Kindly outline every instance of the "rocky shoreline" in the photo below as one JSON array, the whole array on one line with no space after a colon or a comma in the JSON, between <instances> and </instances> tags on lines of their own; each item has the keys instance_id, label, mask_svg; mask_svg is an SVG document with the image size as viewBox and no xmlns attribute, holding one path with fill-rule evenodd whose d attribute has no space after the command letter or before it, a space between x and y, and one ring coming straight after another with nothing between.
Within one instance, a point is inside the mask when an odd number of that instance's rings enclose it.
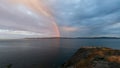
<instances>
[{"instance_id":1,"label":"rocky shoreline","mask_svg":"<svg viewBox=\"0 0 120 68\"><path fill-rule=\"evenodd\" d=\"M81 47L70 59L63 64L60 68L120 68L120 50L110 49L112 48L100 47Z\"/></svg>"}]
</instances>

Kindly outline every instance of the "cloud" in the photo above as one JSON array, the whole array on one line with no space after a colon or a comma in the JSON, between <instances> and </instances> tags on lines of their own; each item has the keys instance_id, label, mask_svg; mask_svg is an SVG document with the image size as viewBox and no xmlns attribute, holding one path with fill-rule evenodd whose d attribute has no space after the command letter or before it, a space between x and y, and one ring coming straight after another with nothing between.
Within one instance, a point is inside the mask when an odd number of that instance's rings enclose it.
<instances>
[{"instance_id":1,"label":"cloud","mask_svg":"<svg viewBox=\"0 0 120 68\"><path fill-rule=\"evenodd\" d=\"M45 35L48 36L58 36L58 31L57 26L52 16L52 12L48 6L44 4L45 2L43 4L41 0L33 0L35 1L31 0L11 0L7 1L5 0L1 0L0 3L0 29L3 30L11 30L20 31L20 32L17 33L20 33L21 32L21 34L23 33L21 31L24 31L36 33L44 34L45 37ZM6 33L12 35L12 33L8 33L10 32ZM14 36L16 33L13 31ZM44 37L40 35L39 35L39 37ZM24 36L20 36L22 37Z\"/></svg>"},{"instance_id":2,"label":"cloud","mask_svg":"<svg viewBox=\"0 0 120 68\"><path fill-rule=\"evenodd\" d=\"M120 23L120 0L33 0L10 0L10 2L3 0L1 0L0 3L0 29L8 30L7 29L18 31L26 31L30 32L46 34L47 37L49 33L49 36L57 35L58 33L57 29L56 24L59 24L59 28L61 33L61 36L73 36L71 37L78 36L101 36L105 35L106 36L119 36L120 34L119 21ZM57 22L55 23L52 22ZM48 6L50 7L47 7Z\"/></svg>"},{"instance_id":3,"label":"cloud","mask_svg":"<svg viewBox=\"0 0 120 68\"><path fill-rule=\"evenodd\" d=\"M32 35L30 36L35 35L44 35L42 34L33 32L25 31L21 31L9 30L2 30L1 28L0 33L3 34L9 34L22 35Z\"/></svg>"},{"instance_id":4,"label":"cloud","mask_svg":"<svg viewBox=\"0 0 120 68\"><path fill-rule=\"evenodd\" d=\"M10 3L16 5L22 4L37 12L41 14L41 15L50 16L51 16L51 13L49 12L49 8L44 5L43 4L42 0L11 0L9 1L13 3Z\"/></svg>"},{"instance_id":5,"label":"cloud","mask_svg":"<svg viewBox=\"0 0 120 68\"><path fill-rule=\"evenodd\" d=\"M58 23L59 21L60 26L64 26L79 27L84 26L88 29L90 30L84 30L83 28L83 31L79 30L75 31L75 34L71 34L71 36L98 36L103 35L101 36L106 35L106 36L110 35L108 36L114 35L119 36L120 34L118 23L119 21L120 23L120 6L119 8L120 4L120 0L71 0L73 1L65 0L60 0L59 2L58 0L58 5L59 5L61 6L57 6L56 5L55 10L59 10L55 13L59 15L55 16L58 18ZM113 30L105 30L109 27L112 29ZM110 27L110 25L115 25L113 26ZM80 33L82 32L83 34ZM115 28L117 29L114 29Z\"/></svg>"},{"instance_id":6,"label":"cloud","mask_svg":"<svg viewBox=\"0 0 120 68\"><path fill-rule=\"evenodd\" d=\"M106 30L111 29L116 29L120 28L120 23L119 22L114 24L113 24L106 27L105 29L108 29Z\"/></svg>"},{"instance_id":7,"label":"cloud","mask_svg":"<svg viewBox=\"0 0 120 68\"><path fill-rule=\"evenodd\" d=\"M69 32L73 32L78 30L79 29L75 27L71 27L65 26L61 28L63 29L62 30Z\"/></svg>"},{"instance_id":8,"label":"cloud","mask_svg":"<svg viewBox=\"0 0 120 68\"><path fill-rule=\"evenodd\" d=\"M88 28L84 26L77 26L79 27L73 26L64 26L60 27L60 32L62 37L75 37L82 36L86 35L89 31L89 28Z\"/></svg>"}]
</instances>

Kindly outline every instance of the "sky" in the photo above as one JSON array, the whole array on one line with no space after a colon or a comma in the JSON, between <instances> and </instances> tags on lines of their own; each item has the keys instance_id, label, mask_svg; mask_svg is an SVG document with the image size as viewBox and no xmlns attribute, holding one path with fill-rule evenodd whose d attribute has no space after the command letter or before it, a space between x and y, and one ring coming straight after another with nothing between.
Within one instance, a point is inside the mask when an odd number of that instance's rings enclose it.
<instances>
[{"instance_id":1,"label":"sky","mask_svg":"<svg viewBox=\"0 0 120 68\"><path fill-rule=\"evenodd\" d=\"M0 0L0 37L1 39L12 38L21 38L40 37L94 37L98 36L99 37L103 36L116 37L120 37L120 0Z\"/></svg>"}]
</instances>

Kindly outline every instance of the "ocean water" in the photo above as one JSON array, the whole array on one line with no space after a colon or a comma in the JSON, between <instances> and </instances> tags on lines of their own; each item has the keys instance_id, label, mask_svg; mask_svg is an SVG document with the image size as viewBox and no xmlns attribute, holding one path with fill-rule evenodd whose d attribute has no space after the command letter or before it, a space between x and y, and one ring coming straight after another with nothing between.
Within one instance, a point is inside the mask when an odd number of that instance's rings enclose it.
<instances>
[{"instance_id":1,"label":"ocean water","mask_svg":"<svg viewBox=\"0 0 120 68\"><path fill-rule=\"evenodd\" d=\"M31 39L27 39L29 40L0 40L0 68L8 68L6 67L15 68L60 68L58 67L62 64L74 54L80 47L85 46L94 46L105 47L109 47L115 49L120 49L120 39L33 39L35 40Z\"/></svg>"}]
</instances>

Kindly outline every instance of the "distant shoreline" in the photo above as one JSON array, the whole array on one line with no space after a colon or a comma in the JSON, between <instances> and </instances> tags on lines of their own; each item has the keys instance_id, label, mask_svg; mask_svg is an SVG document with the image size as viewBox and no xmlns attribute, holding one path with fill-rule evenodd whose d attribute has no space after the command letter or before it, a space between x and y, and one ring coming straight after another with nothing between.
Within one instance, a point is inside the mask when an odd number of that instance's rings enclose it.
<instances>
[{"instance_id":1,"label":"distant shoreline","mask_svg":"<svg viewBox=\"0 0 120 68\"><path fill-rule=\"evenodd\" d=\"M120 37L77 37L73 38L69 37L47 37L43 38L23 38L26 39L120 39Z\"/></svg>"},{"instance_id":2,"label":"distant shoreline","mask_svg":"<svg viewBox=\"0 0 120 68\"><path fill-rule=\"evenodd\" d=\"M0 39L1 40L23 40L36 39L34 40L41 39L120 39L120 37L43 37L41 38L21 38L13 39L15 38L7 39Z\"/></svg>"}]
</instances>

